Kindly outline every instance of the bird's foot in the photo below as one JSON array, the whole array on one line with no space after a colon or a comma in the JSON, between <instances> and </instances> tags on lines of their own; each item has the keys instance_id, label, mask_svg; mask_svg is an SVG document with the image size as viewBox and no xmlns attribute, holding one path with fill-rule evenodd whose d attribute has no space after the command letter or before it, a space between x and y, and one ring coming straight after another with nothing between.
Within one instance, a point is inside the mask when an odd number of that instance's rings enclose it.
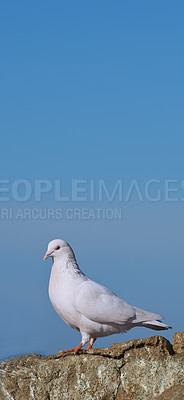
<instances>
[{"instance_id":1,"label":"bird's foot","mask_svg":"<svg viewBox=\"0 0 184 400\"><path fill-rule=\"evenodd\" d=\"M91 338L90 342L87 348L85 349L80 350L83 352L85 352L91 349L93 345L96 340L96 338Z\"/></svg>"},{"instance_id":2,"label":"bird's foot","mask_svg":"<svg viewBox=\"0 0 184 400\"><path fill-rule=\"evenodd\" d=\"M60 350L58 354L66 354L64 353L75 352L73 353L77 354L83 346L83 343L80 343L78 346L72 349L70 349L61 351Z\"/></svg>"},{"instance_id":3,"label":"bird's foot","mask_svg":"<svg viewBox=\"0 0 184 400\"><path fill-rule=\"evenodd\" d=\"M85 349L83 349L81 350L82 346L83 348L83 344L82 342L76 347L75 348L61 351L58 352L58 355L60 355L73 352L76 354L78 354L80 350L83 352L87 352L86 351L91 349L96 339L97 338L91 338L90 342L87 348Z\"/></svg>"},{"instance_id":4,"label":"bird's foot","mask_svg":"<svg viewBox=\"0 0 184 400\"><path fill-rule=\"evenodd\" d=\"M96 340L96 338L92 338L90 341L90 342L86 350L90 350L91 349L93 345Z\"/></svg>"}]
</instances>

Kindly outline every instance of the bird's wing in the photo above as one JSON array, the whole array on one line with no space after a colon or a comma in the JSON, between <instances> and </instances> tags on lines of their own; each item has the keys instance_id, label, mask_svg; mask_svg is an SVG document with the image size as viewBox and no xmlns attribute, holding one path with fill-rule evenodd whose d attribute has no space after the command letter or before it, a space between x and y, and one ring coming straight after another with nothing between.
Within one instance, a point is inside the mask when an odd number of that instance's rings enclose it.
<instances>
[{"instance_id":1,"label":"bird's wing","mask_svg":"<svg viewBox=\"0 0 184 400\"><path fill-rule=\"evenodd\" d=\"M109 323L123 324L131 321L135 316L135 311L133 307L124 301L119 298L112 292L103 286L91 280L87 280L81 284L78 292L76 298L76 309L83 315L90 320L103 324L111 324Z\"/></svg>"}]
</instances>

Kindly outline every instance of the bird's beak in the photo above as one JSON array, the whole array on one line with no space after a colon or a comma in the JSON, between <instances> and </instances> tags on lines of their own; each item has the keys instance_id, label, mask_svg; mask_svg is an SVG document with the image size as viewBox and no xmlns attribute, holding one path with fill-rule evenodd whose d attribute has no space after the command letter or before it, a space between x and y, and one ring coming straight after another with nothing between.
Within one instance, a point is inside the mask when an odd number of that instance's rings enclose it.
<instances>
[{"instance_id":1,"label":"bird's beak","mask_svg":"<svg viewBox=\"0 0 184 400\"><path fill-rule=\"evenodd\" d=\"M51 253L47 252L46 253L43 259L44 260L45 260L51 256L52 255L52 251Z\"/></svg>"}]
</instances>

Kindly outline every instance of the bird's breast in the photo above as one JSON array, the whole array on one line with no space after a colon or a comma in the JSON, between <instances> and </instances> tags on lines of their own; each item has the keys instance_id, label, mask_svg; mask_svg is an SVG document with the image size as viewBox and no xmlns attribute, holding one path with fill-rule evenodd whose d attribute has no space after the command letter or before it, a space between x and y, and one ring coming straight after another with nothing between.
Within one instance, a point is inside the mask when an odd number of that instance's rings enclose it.
<instances>
[{"instance_id":1,"label":"bird's breast","mask_svg":"<svg viewBox=\"0 0 184 400\"><path fill-rule=\"evenodd\" d=\"M75 286L73 286L70 278L63 277L55 271L52 270L50 279L49 284L49 297L53 306L56 311L65 322L69 325L75 329L79 330L79 322L80 316L75 307Z\"/></svg>"}]
</instances>

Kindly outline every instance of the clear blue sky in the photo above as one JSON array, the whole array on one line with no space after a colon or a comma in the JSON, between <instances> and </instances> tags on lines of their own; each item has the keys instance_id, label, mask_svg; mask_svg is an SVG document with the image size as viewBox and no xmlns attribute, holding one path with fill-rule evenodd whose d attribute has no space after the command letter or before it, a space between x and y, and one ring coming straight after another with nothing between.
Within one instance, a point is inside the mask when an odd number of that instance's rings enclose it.
<instances>
[{"instance_id":1,"label":"clear blue sky","mask_svg":"<svg viewBox=\"0 0 184 400\"><path fill-rule=\"evenodd\" d=\"M183 113L184 101L184 47L183 2L159 1L150 2L146 1L92 1L9 1L0 4L0 80L0 110L1 153L0 162L0 192L1 278L0 282L1 326L0 338L1 358L30 352L49 354L77 345L81 336L65 324L56 313L50 304L47 292L51 263L42 261L48 242L57 237L65 239L72 245L80 266L90 277L107 286L130 303L164 315L167 323L173 326L173 331L161 333L170 340L175 332L184 330L183 317L183 287L184 189L183 178L184 120ZM65 214L68 209L122 208L122 219L68 219ZM64 219L28 219L16 218L18 210L33 209L63 209ZM154 335L154 331L138 328L125 334L98 340L96 346L107 346L114 342ZM123 182L123 194L121 200L118 191L111 201L104 195L101 201L98 197L98 186L101 179L112 193L117 181ZM72 181L84 180L82 197L86 195L88 201L75 201L71 199ZM52 188L49 193L43 193L40 201L35 199L35 184L39 179L51 182ZM70 199L64 202L56 200L54 180L61 180L63 193ZM31 195L27 201L16 201L16 183L20 199L28 188L16 182L23 179L31 188ZM135 192L125 201L132 182L136 182L140 189L143 199ZM156 180L149 188L150 197L159 199L152 202L144 192L149 180ZM12 217L2 219L2 209L12 210ZM93 201L89 186L93 181L97 190ZM176 191L166 193L168 185ZM3 201L6 194L9 200Z\"/></svg>"}]
</instances>

